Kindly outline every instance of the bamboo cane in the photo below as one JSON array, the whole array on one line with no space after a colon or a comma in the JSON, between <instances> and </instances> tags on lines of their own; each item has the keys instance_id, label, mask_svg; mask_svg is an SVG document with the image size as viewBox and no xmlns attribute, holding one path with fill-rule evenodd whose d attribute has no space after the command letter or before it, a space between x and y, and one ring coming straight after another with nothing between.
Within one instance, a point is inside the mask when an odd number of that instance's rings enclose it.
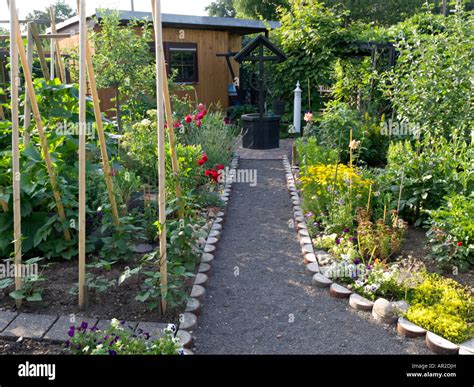
<instances>
[{"instance_id":1,"label":"bamboo cane","mask_svg":"<svg viewBox=\"0 0 474 387\"><path fill-rule=\"evenodd\" d=\"M37 127L48 173L58 213L61 220L64 224L66 222L66 218L64 208L61 200L61 196L58 187L56 176L51 159L47 141L44 131L43 125L38 106L31 76L31 73L27 65L27 60L23 43L20 37L21 35L19 25L15 24L15 30L16 44L20 57L26 85L30 96L30 101L34 117ZM71 240L69 229L64 229L64 235L66 240ZM12 9L15 15L15 20L17 20L16 10Z\"/></svg>"},{"instance_id":2,"label":"bamboo cane","mask_svg":"<svg viewBox=\"0 0 474 387\"><path fill-rule=\"evenodd\" d=\"M161 19L161 0L152 0L152 8L154 12L153 20L155 28L156 73L157 113L158 158L159 196L160 253L160 272L161 304L162 312L166 313L167 304L166 300L168 279L167 276L167 252L166 229L166 212L165 181L166 177L165 170L165 155L164 116L164 99L162 86L164 77L163 64L164 60L163 55L162 30Z\"/></svg>"},{"instance_id":3,"label":"bamboo cane","mask_svg":"<svg viewBox=\"0 0 474 387\"><path fill-rule=\"evenodd\" d=\"M104 173L110 203L114 222L115 225L119 225L119 217L111 172L109 162L103 124L100 107L100 103L92 60L90 44L86 35L85 51L86 63L90 89L92 95L94 110L99 140ZM80 5L80 0L78 0L78 9Z\"/></svg>"},{"instance_id":4,"label":"bamboo cane","mask_svg":"<svg viewBox=\"0 0 474 387\"><path fill-rule=\"evenodd\" d=\"M27 89L25 93L24 116L23 141L25 147L29 145L30 139L30 135L29 128L31 120L31 106L29 100L29 94ZM27 57L28 67L31 73L32 72L33 62L33 53L34 41L32 35L31 26L32 22L27 23Z\"/></svg>"},{"instance_id":5,"label":"bamboo cane","mask_svg":"<svg viewBox=\"0 0 474 387\"><path fill-rule=\"evenodd\" d=\"M166 64L163 59L163 78L162 86L165 109L166 119L168 128L168 135L171 152L171 158L172 170L176 180L175 190L178 203L178 217L183 220L184 216L184 203L182 200L182 194L181 185L179 179L179 174L180 170L179 163L176 150L176 143L175 139L171 105L169 92L169 88L168 79L166 75ZM152 1L152 15L154 21L154 11L153 0ZM164 59L164 51L163 53L163 57Z\"/></svg>"},{"instance_id":6,"label":"bamboo cane","mask_svg":"<svg viewBox=\"0 0 474 387\"><path fill-rule=\"evenodd\" d=\"M19 122L18 89L20 80L19 75L19 71L18 54L15 47L18 43L17 38L16 29L19 28L16 16L16 7L15 0L11 0L10 13L10 52L11 78L10 82L11 86L11 111L12 133L12 157L13 191L13 210L14 232L15 291L19 291L22 287L21 269L22 255L21 215L20 188L20 166L19 143ZM17 308L21 308L21 299L15 299Z\"/></svg>"},{"instance_id":7,"label":"bamboo cane","mask_svg":"<svg viewBox=\"0 0 474 387\"><path fill-rule=\"evenodd\" d=\"M61 50L57 39L54 39L54 44L56 53L55 58L56 56L56 60L55 62L58 73L61 79L62 83L66 83L66 77L64 65L61 54ZM54 12L54 6L50 7L51 29L51 33L53 34L57 34L56 27L55 17Z\"/></svg>"},{"instance_id":8,"label":"bamboo cane","mask_svg":"<svg viewBox=\"0 0 474 387\"><path fill-rule=\"evenodd\" d=\"M85 0L79 1L79 98L79 191L79 202L78 229L79 237L78 241L79 265L79 309L84 310L87 306L87 291L85 279L86 269L85 271L86 259L86 129L86 101L87 83L86 54L86 33L87 29L85 11Z\"/></svg>"},{"instance_id":9,"label":"bamboo cane","mask_svg":"<svg viewBox=\"0 0 474 387\"><path fill-rule=\"evenodd\" d=\"M31 31L33 39L34 39L40 63L44 78L47 80L51 79L50 78L50 74L46 60L45 54L43 49L41 40L40 35L35 22L31 22Z\"/></svg>"}]
</instances>

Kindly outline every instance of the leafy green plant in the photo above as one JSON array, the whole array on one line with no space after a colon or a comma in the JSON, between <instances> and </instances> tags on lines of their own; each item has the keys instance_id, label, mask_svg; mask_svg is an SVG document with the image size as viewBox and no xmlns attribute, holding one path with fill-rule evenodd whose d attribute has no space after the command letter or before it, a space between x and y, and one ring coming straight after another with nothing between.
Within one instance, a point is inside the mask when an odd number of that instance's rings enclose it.
<instances>
[{"instance_id":1,"label":"leafy green plant","mask_svg":"<svg viewBox=\"0 0 474 387\"><path fill-rule=\"evenodd\" d=\"M156 251L144 257L144 263L141 272L145 277L140 287L141 291L136 295L135 299L146 304L148 310L154 310L159 306L163 296L161 286L161 275L159 269L159 252ZM183 287L185 279L195 275L187 271L183 265L177 262L168 261L168 280L167 291L165 299L171 307L176 307L183 304L183 302L187 300L188 296Z\"/></svg>"},{"instance_id":2,"label":"leafy green plant","mask_svg":"<svg viewBox=\"0 0 474 387\"><path fill-rule=\"evenodd\" d=\"M469 289L463 287L453 280L444 278L436 274L427 274L424 281L416 288L410 301L410 307L406 314L406 318L410 321L447 339L456 343L460 343L471 338L474 334L474 313L473 315L474 302Z\"/></svg>"},{"instance_id":3,"label":"leafy green plant","mask_svg":"<svg viewBox=\"0 0 474 387\"><path fill-rule=\"evenodd\" d=\"M42 270L36 275L22 277L22 285L21 290L16 290L9 293L10 297L14 298L16 300L25 300L29 302L38 302L43 300L42 296L44 289L41 284L46 281L46 277L43 274L43 270L49 265L43 265ZM37 264L45 258L36 257L27 260L22 263L25 265L32 265Z\"/></svg>"},{"instance_id":4,"label":"leafy green plant","mask_svg":"<svg viewBox=\"0 0 474 387\"><path fill-rule=\"evenodd\" d=\"M112 319L110 324L106 329L101 330L93 326L89 326L87 322L83 322L77 326L71 326L68 331L69 338L65 343L66 352L76 355L169 355L184 354L179 338L175 338L176 328L173 324L170 324L164 329L163 334L160 338L152 338L151 334L140 329L136 331L127 326L125 321L120 321L116 319Z\"/></svg>"},{"instance_id":5,"label":"leafy green plant","mask_svg":"<svg viewBox=\"0 0 474 387\"><path fill-rule=\"evenodd\" d=\"M306 138L300 138L295 141L296 149L298 157L299 164L301 169L303 169L307 166L319 164L332 164L336 163L338 158L337 149L332 148L323 146L320 145L315 137L310 137Z\"/></svg>"},{"instance_id":6,"label":"leafy green plant","mask_svg":"<svg viewBox=\"0 0 474 387\"><path fill-rule=\"evenodd\" d=\"M466 270L472 265L474 265L474 198L461 195L454 195L446 198L446 204L435 210L428 211L430 217L427 223L430 227L427 233L428 238L432 248L432 252L439 265L444 266L448 264L458 265L462 271Z\"/></svg>"},{"instance_id":7,"label":"leafy green plant","mask_svg":"<svg viewBox=\"0 0 474 387\"><path fill-rule=\"evenodd\" d=\"M392 192L392 199L397 201L402 184L402 194L400 204L400 213L404 218L413 222L417 225L421 225L426 218L429 210L434 210L444 203L444 198L453 193L459 193L467 195L474 189L474 177L472 159L473 150L471 145L464 141L457 132L453 132L451 140L441 137L433 137L427 134L415 147L408 141L394 143L390 145L388 153L388 162L385 173L381 177L387 190Z\"/></svg>"},{"instance_id":8,"label":"leafy green plant","mask_svg":"<svg viewBox=\"0 0 474 387\"><path fill-rule=\"evenodd\" d=\"M121 217L119 225L114 225L113 221L108 216L104 216L104 220L100 229L100 233L98 237L102 245L99 252L100 257L104 260L111 261L129 261L134 257L135 253L133 247L142 240L144 240L143 228L134 224L137 222L135 218L129 216L125 217Z\"/></svg>"}]
</instances>

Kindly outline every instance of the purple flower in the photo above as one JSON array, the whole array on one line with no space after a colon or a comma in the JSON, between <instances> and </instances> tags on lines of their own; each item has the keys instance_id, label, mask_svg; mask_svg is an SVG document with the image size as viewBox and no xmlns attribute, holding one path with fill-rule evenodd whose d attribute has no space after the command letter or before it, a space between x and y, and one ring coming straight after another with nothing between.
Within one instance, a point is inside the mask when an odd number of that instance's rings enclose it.
<instances>
[{"instance_id":1,"label":"purple flower","mask_svg":"<svg viewBox=\"0 0 474 387\"><path fill-rule=\"evenodd\" d=\"M344 205L344 201L342 198L338 200L338 204L340 205Z\"/></svg>"},{"instance_id":2,"label":"purple flower","mask_svg":"<svg viewBox=\"0 0 474 387\"><path fill-rule=\"evenodd\" d=\"M70 347L71 343L70 340L66 340L64 344L66 348L67 347Z\"/></svg>"},{"instance_id":3,"label":"purple flower","mask_svg":"<svg viewBox=\"0 0 474 387\"><path fill-rule=\"evenodd\" d=\"M81 324L81 329L86 330L87 330L88 324L87 322L83 321Z\"/></svg>"},{"instance_id":4,"label":"purple flower","mask_svg":"<svg viewBox=\"0 0 474 387\"><path fill-rule=\"evenodd\" d=\"M367 265L367 270L371 270L371 265Z\"/></svg>"},{"instance_id":5,"label":"purple flower","mask_svg":"<svg viewBox=\"0 0 474 387\"><path fill-rule=\"evenodd\" d=\"M338 246L340 243L340 238L336 238L336 239L335 241Z\"/></svg>"},{"instance_id":6,"label":"purple flower","mask_svg":"<svg viewBox=\"0 0 474 387\"><path fill-rule=\"evenodd\" d=\"M350 229L348 228L344 228L343 232L345 233L349 233Z\"/></svg>"},{"instance_id":7,"label":"purple flower","mask_svg":"<svg viewBox=\"0 0 474 387\"><path fill-rule=\"evenodd\" d=\"M360 263L360 260L359 259L355 259L354 261L354 265L355 263L356 265Z\"/></svg>"},{"instance_id":8,"label":"purple flower","mask_svg":"<svg viewBox=\"0 0 474 387\"><path fill-rule=\"evenodd\" d=\"M68 332L68 336L72 338L73 336L74 338L75 333L75 329L74 327L70 327L69 331Z\"/></svg>"},{"instance_id":9,"label":"purple flower","mask_svg":"<svg viewBox=\"0 0 474 387\"><path fill-rule=\"evenodd\" d=\"M121 326L122 325L125 325L126 321L124 320L120 321Z\"/></svg>"},{"instance_id":10,"label":"purple flower","mask_svg":"<svg viewBox=\"0 0 474 387\"><path fill-rule=\"evenodd\" d=\"M314 216L315 215L311 212L307 212L305 215L305 217L309 218Z\"/></svg>"},{"instance_id":11,"label":"purple flower","mask_svg":"<svg viewBox=\"0 0 474 387\"><path fill-rule=\"evenodd\" d=\"M117 352L114 350L108 350L109 355L117 355Z\"/></svg>"}]
</instances>

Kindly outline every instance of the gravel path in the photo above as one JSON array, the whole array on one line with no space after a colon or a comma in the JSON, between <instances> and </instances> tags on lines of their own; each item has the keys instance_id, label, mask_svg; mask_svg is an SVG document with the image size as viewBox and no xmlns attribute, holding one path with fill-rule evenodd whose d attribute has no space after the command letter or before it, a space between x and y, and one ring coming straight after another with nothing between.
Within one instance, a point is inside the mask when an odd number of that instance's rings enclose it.
<instances>
[{"instance_id":1,"label":"gravel path","mask_svg":"<svg viewBox=\"0 0 474 387\"><path fill-rule=\"evenodd\" d=\"M334 299L324 290L315 289L311 285L311 277L306 274L296 234L288 225L292 210L281 160L244 160L240 159L239 169L258 169L258 184L254 187L241 183L234 183L223 232L213 266L213 270L195 336L195 350L197 354L384 354L428 353L422 341L403 339L397 336L393 327L382 327L370 321L368 316L350 309L347 301Z\"/></svg>"}]
</instances>

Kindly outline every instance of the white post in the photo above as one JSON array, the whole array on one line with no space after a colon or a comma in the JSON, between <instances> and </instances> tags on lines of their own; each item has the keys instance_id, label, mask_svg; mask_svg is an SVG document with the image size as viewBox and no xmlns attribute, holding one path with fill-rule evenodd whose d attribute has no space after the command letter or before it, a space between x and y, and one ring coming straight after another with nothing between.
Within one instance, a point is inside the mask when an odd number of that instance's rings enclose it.
<instances>
[{"instance_id":1,"label":"white post","mask_svg":"<svg viewBox=\"0 0 474 387\"><path fill-rule=\"evenodd\" d=\"M299 80L294 91L294 119L293 124L295 132L296 133L301 133L301 99L302 89L301 91Z\"/></svg>"}]
</instances>

